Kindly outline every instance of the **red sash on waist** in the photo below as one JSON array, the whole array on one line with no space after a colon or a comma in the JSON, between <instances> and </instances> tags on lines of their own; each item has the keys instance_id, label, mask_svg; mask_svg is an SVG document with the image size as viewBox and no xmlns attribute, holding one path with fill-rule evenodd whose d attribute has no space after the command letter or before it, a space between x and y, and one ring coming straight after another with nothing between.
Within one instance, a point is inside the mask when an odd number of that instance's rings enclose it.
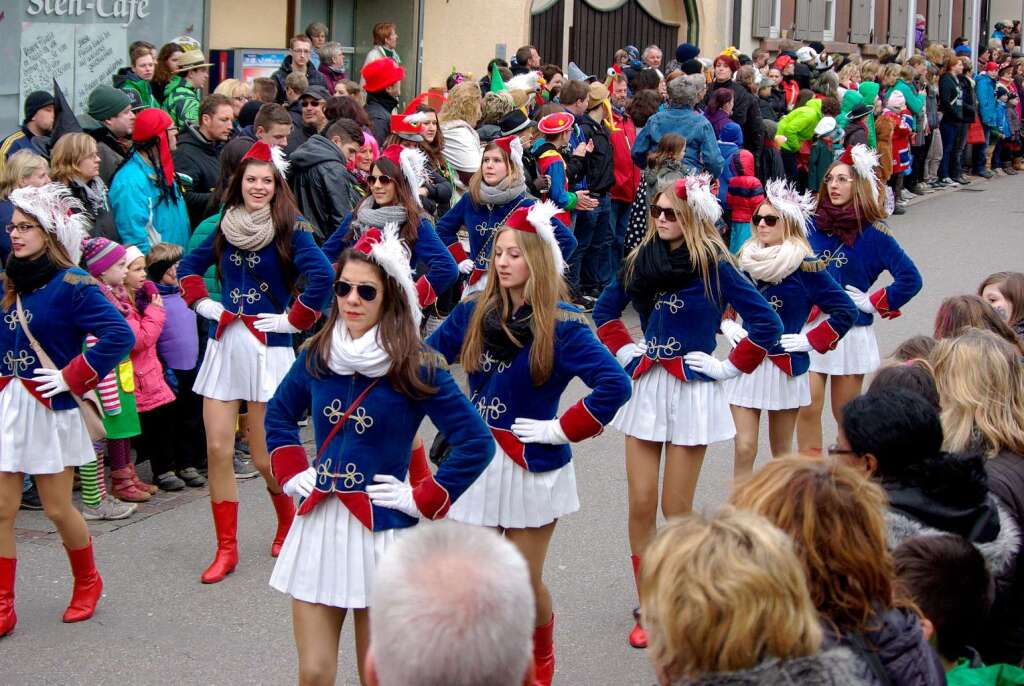
<instances>
[{"instance_id":1,"label":"red sash on waist","mask_svg":"<svg viewBox=\"0 0 1024 686\"><path fill-rule=\"evenodd\" d=\"M789 376L793 376L793 371L791 357L788 353L769 355L769 360L785 373Z\"/></svg>"},{"instance_id":2,"label":"red sash on waist","mask_svg":"<svg viewBox=\"0 0 1024 686\"><path fill-rule=\"evenodd\" d=\"M656 365L660 365L673 376L684 382L689 381L686 376L682 357L664 358L653 359L644 355L639 362L632 375L633 380L637 379L649 370Z\"/></svg>"},{"instance_id":3,"label":"red sash on waist","mask_svg":"<svg viewBox=\"0 0 1024 686\"><path fill-rule=\"evenodd\" d=\"M525 460L525 446L511 430L489 427L490 430L501 450L514 462L528 471L528 466Z\"/></svg>"},{"instance_id":4,"label":"red sash on waist","mask_svg":"<svg viewBox=\"0 0 1024 686\"><path fill-rule=\"evenodd\" d=\"M53 398L44 398L38 389L42 382L38 382L28 378L9 376L2 376L0 379L0 391L7 387L16 377L30 393L34 397L45 407L52 410L53 408L52 404Z\"/></svg>"},{"instance_id":5,"label":"red sash on waist","mask_svg":"<svg viewBox=\"0 0 1024 686\"><path fill-rule=\"evenodd\" d=\"M479 281L488 271L475 267L474 268L469 277L468 281L469 285L473 285Z\"/></svg>"},{"instance_id":6,"label":"red sash on waist","mask_svg":"<svg viewBox=\"0 0 1024 686\"><path fill-rule=\"evenodd\" d=\"M267 345L267 338L266 333L258 330L254 325L258 316L231 312L226 309L222 314L218 323L215 337L218 341L230 323L240 319L250 331L263 345Z\"/></svg>"},{"instance_id":7,"label":"red sash on waist","mask_svg":"<svg viewBox=\"0 0 1024 686\"><path fill-rule=\"evenodd\" d=\"M334 493L355 518L369 530L373 532L373 513L370 498L365 492L358 491L348 492L341 492L335 491ZM332 493L314 489L309 496L302 503L297 512L298 516L304 516L309 512L319 503L329 497Z\"/></svg>"}]
</instances>

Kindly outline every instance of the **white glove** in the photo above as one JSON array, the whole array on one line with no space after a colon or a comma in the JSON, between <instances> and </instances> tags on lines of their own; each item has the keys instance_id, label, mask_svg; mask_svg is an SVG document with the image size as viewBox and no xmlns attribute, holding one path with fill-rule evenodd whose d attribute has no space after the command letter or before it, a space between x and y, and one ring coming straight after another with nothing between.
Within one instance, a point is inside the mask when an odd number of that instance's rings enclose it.
<instances>
[{"instance_id":1,"label":"white glove","mask_svg":"<svg viewBox=\"0 0 1024 686\"><path fill-rule=\"evenodd\" d=\"M259 331L269 333L275 333L290 334L297 333L301 330L289 323L287 313L280 314L270 313L259 313L253 326Z\"/></svg>"},{"instance_id":2,"label":"white glove","mask_svg":"<svg viewBox=\"0 0 1024 686\"><path fill-rule=\"evenodd\" d=\"M704 352L694 351L684 355L684 360L685 364L694 370L711 378L717 380L724 380L738 376L741 372L728 360L720 360Z\"/></svg>"},{"instance_id":3,"label":"white glove","mask_svg":"<svg viewBox=\"0 0 1024 686\"><path fill-rule=\"evenodd\" d=\"M858 309L862 312L870 314L877 314L877 310L870 301L869 296L852 285L848 285L844 288Z\"/></svg>"},{"instance_id":4,"label":"white glove","mask_svg":"<svg viewBox=\"0 0 1024 686\"><path fill-rule=\"evenodd\" d=\"M732 347L736 347L740 340L748 336L748 332L740 325L732 319L723 319L720 324L720 328L723 334L729 342Z\"/></svg>"},{"instance_id":5,"label":"white glove","mask_svg":"<svg viewBox=\"0 0 1024 686\"><path fill-rule=\"evenodd\" d=\"M466 275L471 274L475 267L475 262L471 259L466 259L461 261L458 265L458 269L461 274Z\"/></svg>"},{"instance_id":6,"label":"white glove","mask_svg":"<svg viewBox=\"0 0 1024 686\"><path fill-rule=\"evenodd\" d=\"M43 398L50 398L62 392L69 391L69 386L63 377L60 370L45 368L37 368L34 373L34 380L41 384L38 388Z\"/></svg>"},{"instance_id":7,"label":"white glove","mask_svg":"<svg viewBox=\"0 0 1024 686\"><path fill-rule=\"evenodd\" d=\"M780 343L783 349L787 352L810 352L814 350L813 346L811 345L807 336L803 334L783 334L780 339Z\"/></svg>"},{"instance_id":8,"label":"white glove","mask_svg":"<svg viewBox=\"0 0 1024 686\"><path fill-rule=\"evenodd\" d=\"M292 497L297 497L306 498L311 494L315 487L317 478L315 467L310 467L305 470L295 475L282 485L282 489L284 493Z\"/></svg>"},{"instance_id":9,"label":"white glove","mask_svg":"<svg viewBox=\"0 0 1024 686\"><path fill-rule=\"evenodd\" d=\"M616 352L615 356L622 367L626 367L631 361L637 357L645 354L647 349L646 344L642 342L641 344L629 343L623 346Z\"/></svg>"},{"instance_id":10,"label":"white glove","mask_svg":"<svg viewBox=\"0 0 1024 686\"><path fill-rule=\"evenodd\" d=\"M376 474L373 479L375 483L367 486L366 491L372 503L376 505L396 510L413 517L419 518L422 516L415 503L412 487L407 483L387 474Z\"/></svg>"},{"instance_id":11,"label":"white glove","mask_svg":"<svg viewBox=\"0 0 1024 686\"><path fill-rule=\"evenodd\" d=\"M221 316L225 310L224 306L220 303L210 298L204 298L195 304L194 308L196 313L205 318L215 322L219 322Z\"/></svg>"},{"instance_id":12,"label":"white glove","mask_svg":"<svg viewBox=\"0 0 1024 686\"><path fill-rule=\"evenodd\" d=\"M571 443L560 426L559 419L543 420L524 418L516 418L511 427L514 434L524 443L542 443L558 445Z\"/></svg>"}]
</instances>

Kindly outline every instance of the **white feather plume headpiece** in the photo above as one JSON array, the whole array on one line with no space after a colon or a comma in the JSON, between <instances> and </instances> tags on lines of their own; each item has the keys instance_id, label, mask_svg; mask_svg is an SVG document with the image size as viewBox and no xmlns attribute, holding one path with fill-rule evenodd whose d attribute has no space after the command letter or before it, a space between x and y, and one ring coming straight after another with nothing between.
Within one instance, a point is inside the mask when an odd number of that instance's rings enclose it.
<instances>
[{"instance_id":1,"label":"white feather plume headpiece","mask_svg":"<svg viewBox=\"0 0 1024 686\"><path fill-rule=\"evenodd\" d=\"M537 72L532 71L522 74L516 75L505 83L507 90L521 90L532 93L539 89L540 85L540 78Z\"/></svg>"},{"instance_id":2,"label":"white feather plume headpiece","mask_svg":"<svg viewBox=\"0 0 1024 686\"><path fill-rule=\"evenodd\" d=\"M275 145L270 147L271 162L278 171L282 177L287 178L287 174L290 167L290 163L283 149Z\"/></svg>"},{"instance_id":3,"label":"white feather plume headpiece","mask_svg":"<svg viewBox=\"0 0 1024 686\"><path fill-rule=\"evenodd\" d=\"M675 190L677 197L685 200L693 211L696 216L715 225L722 217L722 208L718 200L711 191L711 176L705 172L698 174L689 174L675 182Z\"/></svg>"},{"instance_id":4,"label":"white feather plume headpiece","mask_svg":"<svg viewBox=\"0 0 1024 686\"><path fill-rule=\"evenodd\" d=\"M428 169L428 160L424 152L417 148L408 147L403 148L399 156L401 170L409 185L412 193L418 204L422 206L422 201L417 190L427 182L429 174Z\"/></svg>"},{"instance_id":5,"label":"white feather plume headpiece","mask_svg":"<svg viewBox=\"0 0 1024 686\"><path fill-rule=\"evenodd\" d=\"M404 121L409 124L416 126L421 125L429 121L435 116L436 116L434 112L420 111L415 112L415 113L404 116Z\"/></svg>"},{"instance_id":6,"label":"white feather plume headpiece","mask_svg":"<svg viewBox=\"0 0 1024 686\"><path fill-rule=\"evenodd\" d=\"M80 262L82 241L87 237L88 218L84 213L84 205L71 194L67 187L59 183L50 183L40 187L26 187L13 190L9 196L9 200L18 210L35 218L46 231L54 235L67 251L73 263Z\"/></svg>"},{"instance_id":7,"label":"white feather plume headpiece","mask_svg":"<svg viewBox=\"0 0 1024 686\"><path fill-rule=\"evenodd\" d=\"M879 154L862 143L846 149L839 160L852 167L856 175L871 182L870 185L874 201L879 200L879 183L875 170L879 165Z\"/></svg>"},{"instance_id":8,"label":"white feather plume headpiece","mask_svg":"<svg viewBox=\"0 0 1024 686\"><path fill-rule=\"evenodd\" d=\"M800 227L806 237L808 230L808 221L814 210L815 203L809 191L802 194L797 192L795 186L785 179L772 179L765 184L765 194L768 201L779 213L793 222Z\"/></svg>"},{"instance_id":9,"label":"white feather plume headpiece","mask_svg":"<svg viewBox=\"0 0 1024 686\"><path fill-rule=\"evenodd\" d=\"M385 273L398 283L406 297L415 326L419 328L422 318L422 313L410 263L409 251L399 236L399 226L395 223L388 223L382 228L373 227L364 231L354 245L353 249L367 255L383 269Z\"/></svg>"}]
</instances>

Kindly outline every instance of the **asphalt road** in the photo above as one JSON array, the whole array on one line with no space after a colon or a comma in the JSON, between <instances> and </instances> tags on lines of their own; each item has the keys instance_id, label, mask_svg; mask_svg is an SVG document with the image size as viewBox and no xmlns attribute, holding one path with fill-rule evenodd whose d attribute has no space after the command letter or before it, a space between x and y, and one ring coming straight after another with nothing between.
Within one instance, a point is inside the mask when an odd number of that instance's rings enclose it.
<instances>
[{"instance_id":1,"label":"asphalt road","mask_svg":"<svg viewBox=\"0 0 1024 686\"><path fill-rule=\"evenodd\" d=\"M164 684L187 685L287 684L296 682L296 655L292 638L289 599L267 585L273 562L268 553L274 517L260 479L241 483L239 538L242 559L236 572L221 584L202 586L197 577L211 558L215 542L205 490L160 498L129 521L92 525L98 563L105 580L105 593L95 617L89 622L65 626L59 620L70 594L70 572L58 537L41 513L21 513L18 523L17 629L0 643L0 684ZM582 510L558 523L545 576L554 596L558 685L653 684L654 678L645 652L631 649L626 643L634 597L625 527L626 506L622 435L611 430L574 448ZM999 177L964 189L914 200L906 216L892 218L892 230L924 274L924 289L897 320L881 321L876 328L883 356L911 334L930 333L936 308L945 296L972 291L989 272L1024 268L1024 235L1022 229L1024 179ZM698 490L698 507L712 507L726 499L730 487L732 444L727 442L710 446ZM352 632L346 627L340 647L339 684L356 685ZM586 390L577 383L564 398L565 407L576 401ZM824 440L834 438L834 424L827 420ZM767 445L762 440L761 459L766 459Z\"/></svg>"}]
</instances>

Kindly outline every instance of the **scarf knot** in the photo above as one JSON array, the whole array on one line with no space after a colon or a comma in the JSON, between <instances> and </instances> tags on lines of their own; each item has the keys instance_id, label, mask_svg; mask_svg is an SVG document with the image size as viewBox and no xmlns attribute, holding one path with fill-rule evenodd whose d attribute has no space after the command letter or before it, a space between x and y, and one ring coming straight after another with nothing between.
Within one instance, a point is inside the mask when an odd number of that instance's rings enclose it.
<instances>
[{"instance_id":1,"label":"scarf knot","mask_svg":"<svg viewBox=\"0 0 1024 686\"><path fill-rule=\"evenodd\" d=\"M775 284L779 283L799 268L801 263L809 254L806 247L794 240L787 240L778 245L770 246L764 246L755 239L747 242L742 248L738 256L738 261L742 270L752 277L755 281Z\"/></svg>"},{"instance_id":2,"label":"scarf knot","mask_svg":"<svg viewBox=\"0 0 1024 686\"><path fill-rule=\"evenodd\" d=\"M368 201L357 207L355 220L352 224L361 231L372 227L383 228L390 223L395 223L400 227L408 221L408 214L406 208L400 205L385 206L376 208L372 207L372 203Z\"/></svg>"},{"instance_id":3,"label":"scarf knot","mask_svg":"<svg viewBox=\"0 0 1024 686\"><path fill-rule=\"evenodd\" d=\"M852 201L842 206L835 206L827 194L823 194L819 199L814 217L817 228L825 233L836 236L847 246L851 246L861 234L863 227L862 220L858 214Z\"/></svg>"},{"instance_id":4,"label":"scarf knot","mask_svg":"<svg viewBox=\"0 0 1024 686\"><path fill-rule=\"evenodd\" d=\"M369 378L378 378L387 374L390 368L391 361L387 353L381 346L378 339L379 326L374 326L358 338L353 338L345 322L337 321L331 334L330 354L327 367L336 374L344 376L358 373Z\"/></svg>"},{"instance_id":5,"label":"scarf knot","mask_svg":"<svg viewBox=\"0 0 1024 686\"><path fill-rule=\"evenodd\" d=\"M270 204L254 212L247 211L244 206L239 205L228 209L222 214L221 229L229 243L240 250L257 251L267 246L274 240L275 230Z\"/></svg>"},{"instance_id":6,"label":"scarf knot","mask_svg":"<svg viewBox=\"0 0 1024 686\"><path fill-rule=\"evenodd\" d=\"M494 206L502 206L509 203L526 194L527 189L524 181L520 180L513 186L511 182L511 176L507 176L497 184L493 186L487 184L481 180L479 188L479 193L482 204Z\"/></svg>"}]
</instances>

